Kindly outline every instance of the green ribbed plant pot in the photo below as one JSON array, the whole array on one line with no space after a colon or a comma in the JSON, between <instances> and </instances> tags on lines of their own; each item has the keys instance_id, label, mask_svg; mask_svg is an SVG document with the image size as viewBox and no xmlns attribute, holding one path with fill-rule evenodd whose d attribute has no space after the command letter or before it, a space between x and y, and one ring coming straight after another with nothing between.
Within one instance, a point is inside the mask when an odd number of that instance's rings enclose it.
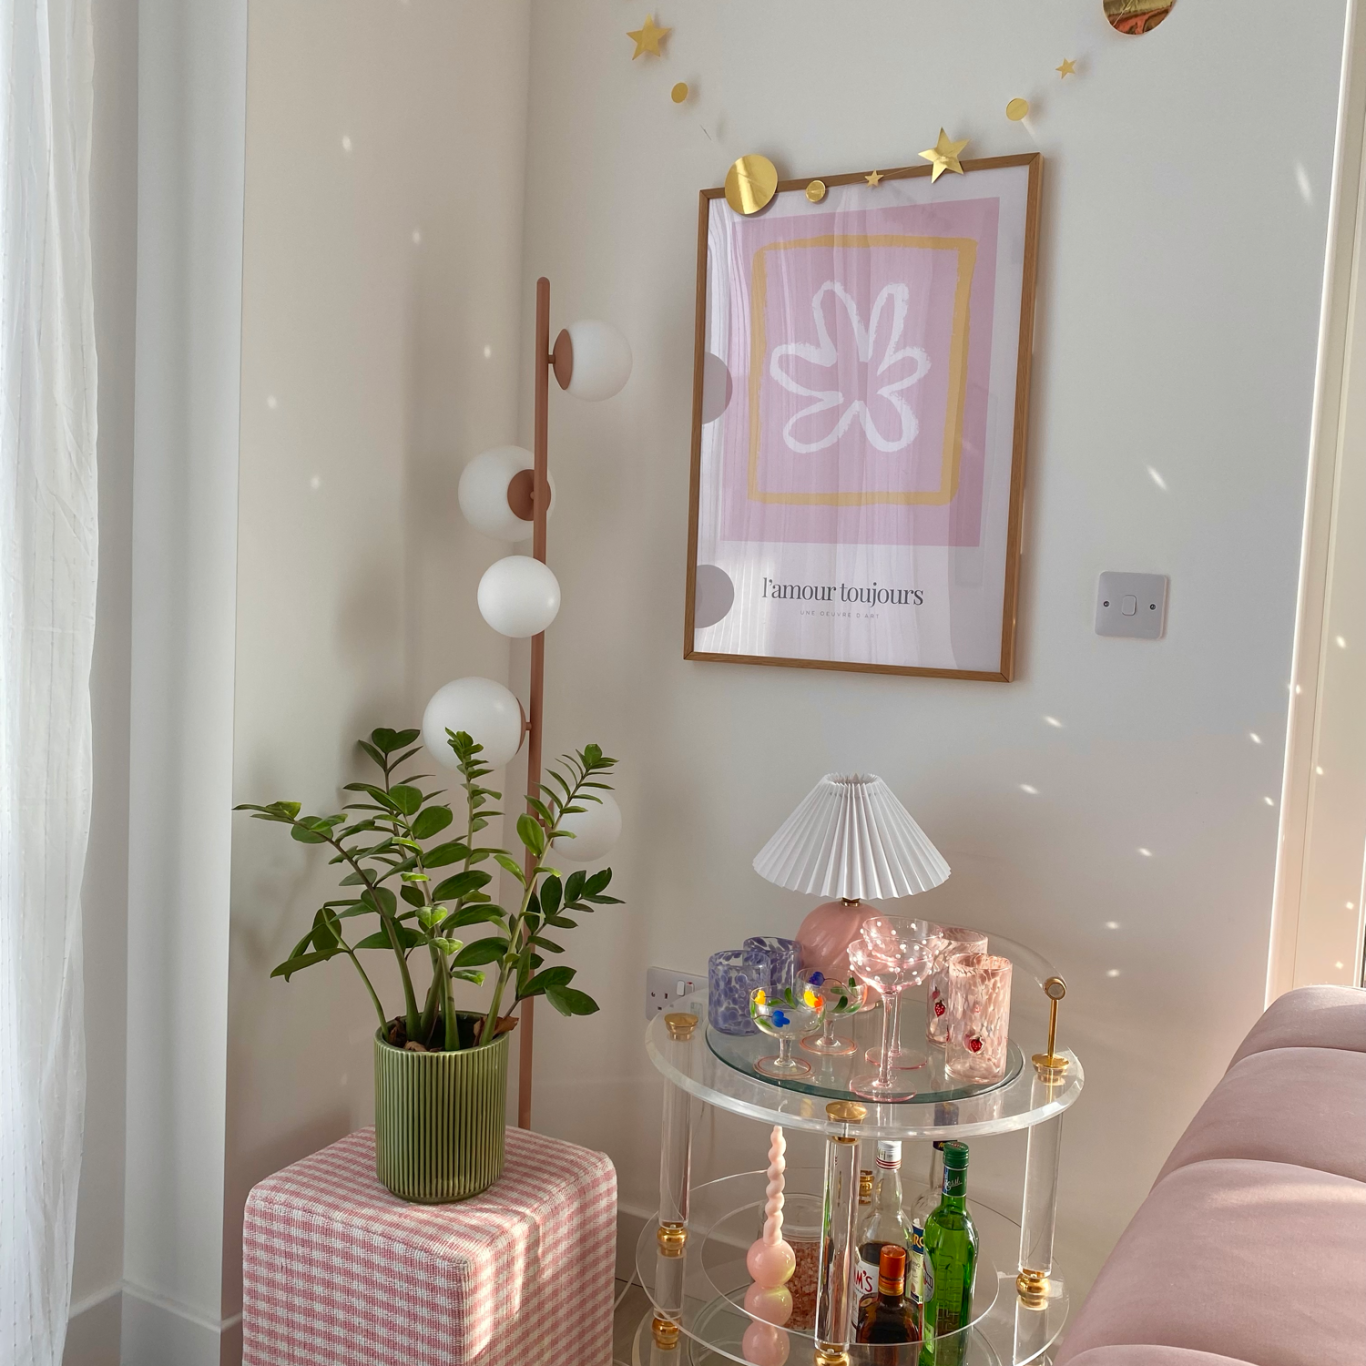
<instances>
[{"instance_id":1,"label":"green ribbed plant pot","mask_svg":"<svg viewBox=\"0 0 1366 1366\"><path fill-rule=\"evenodd\" d=\"M504 1167L504 1119L508 1058L508 1034L500 1035L491 1045L452 1052L415 1052L393 1047L377 1031L375 1041L377 1178L395 1195L410 1202L430 1204L453 1203L481 1193L498 1179Z\"/></svg>"}]
</instances>

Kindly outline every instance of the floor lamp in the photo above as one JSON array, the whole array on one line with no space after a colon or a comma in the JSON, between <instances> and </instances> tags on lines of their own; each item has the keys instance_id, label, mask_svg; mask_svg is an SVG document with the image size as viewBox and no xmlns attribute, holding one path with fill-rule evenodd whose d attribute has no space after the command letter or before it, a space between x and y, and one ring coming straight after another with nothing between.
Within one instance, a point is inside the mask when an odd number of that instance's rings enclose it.
<instances>
[{"instance_id":1,"label":"floor lamp","mask_svg":"<svg viewBox=\"0 0 1366 1366\"><path fill-rule=\"evenodd\" d=\"M517 543L531 534L533 555L508 555L488 567L479 584L478 605L485 620L503 636L531 639L529 702L526 712L508 688L492 680L470 677L446 684L427 706L437 740L432 753L444 763L440 742L447 728L466 731L484 747L484 757L492 767L501 768L527 743L527 796L539 796L542 769L545 633L561 606L559 583L547 563L547 518L555 496L548 472L548 415L551 372L562 390L587 401L603 400L617 394L629 378L632 362L629 346L618 329L602 321L582 320L560 331L552 349L550 341L550 281L542 276L536 287L533 451L509 445L484 452L468 463L460 479L459 501L466 519L478 530L497 539ZM535 1002L530 998L520 1004L518 1127L530 1127ZM528 875L534 859L528 851L525 863Z\"/></svg>"}]
</instances>

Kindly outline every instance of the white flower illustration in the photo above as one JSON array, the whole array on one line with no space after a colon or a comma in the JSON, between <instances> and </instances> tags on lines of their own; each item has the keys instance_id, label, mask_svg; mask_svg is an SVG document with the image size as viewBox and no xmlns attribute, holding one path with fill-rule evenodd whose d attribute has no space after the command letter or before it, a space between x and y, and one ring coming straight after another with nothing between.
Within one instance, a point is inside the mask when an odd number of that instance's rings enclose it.
<instances>
[{"instance_id":1,"label":"white flower illustration","mask_svg":"<svg viewBox=\"0 0 1366 1366\"><path fill-rule=\"evenodd\" d=\"M919 421L899 394L920 381L932 366L926 351L916 346L901 346L911 292L906 284L888 284L878 293L866 330L855 301L839 282L827 281L816 290L811 303L818 343L789 343L773 348L770 363L770 376L788 392L815 400L795 413L783 427L783 439L790 450L804 454L825 450L835 445L856 420L861 424L871 447L888 454L907 448L919 432ZM835 376L811 375L811 386L838 378L847 388L808 387L790 372L799 368L794 361L829 370L838 369ZM864 396L873 393L886 401L893 431L884 436ZM834 332L842 339L851 334L855 356L841 353L832 337L825 306L826 296L833 295ZM806 441L797 436L798 424L805 424ZM873 372L875 350L882 351ZM841 328L840 305L847 325Z\"/></svg>"}]
</instances>

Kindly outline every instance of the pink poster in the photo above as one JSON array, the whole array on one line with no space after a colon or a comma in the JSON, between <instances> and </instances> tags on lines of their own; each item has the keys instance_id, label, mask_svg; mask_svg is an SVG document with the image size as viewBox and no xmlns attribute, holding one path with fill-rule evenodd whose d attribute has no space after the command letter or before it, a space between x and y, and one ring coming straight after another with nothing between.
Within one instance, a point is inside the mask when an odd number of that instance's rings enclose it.
<instances>
[{"instance_id":1,"label":"pink poster","mask_svg":"<svg viewBox=\"0 0 1366 1366\"><path fill-rule=\"evenodd\" d=\"M971 545L979 544L998 214L995 198L742 221L734 227L735 281L726 365L734 388L724 438L724 536L741 541Z\"/></svg>"}]
</instances>

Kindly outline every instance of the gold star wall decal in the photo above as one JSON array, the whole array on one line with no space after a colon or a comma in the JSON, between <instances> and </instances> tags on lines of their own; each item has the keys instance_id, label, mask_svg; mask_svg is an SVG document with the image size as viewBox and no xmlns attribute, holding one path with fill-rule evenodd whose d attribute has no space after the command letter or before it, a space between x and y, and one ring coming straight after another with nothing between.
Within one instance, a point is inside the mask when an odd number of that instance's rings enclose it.
<instances>
[{"instance_id":1,"label":"gold star wall decal","mask_svg":"<svg viewBox=\"0 0 1366 1366\"><path fill-rule=\"evenodd\" d=\"M866 182L871 187L877 187L882 179L881 174L874 170L865 177Z\"/></svg>"},{"instance_id":2,"label":"gold star wall decal","mask_svg":"<svg viewBox=\"0 0 1366 1366\"><path fill-rule=\"evenodd\" d=\"M646 53L662 57L661 43L672 32L671 28L656 26L652 15L647 15L644 25L640 30L628 31L627 36L631 38L635 44L632 60Z\"/></svg>"},{"instance_id":3,"label":"gold star wall decal","mask_svg":"<svg viewBox=\"0 0 1366 1366\"><path fill-rule=\"evenodd\" d=\"M1074 61L1070 59L1065 59L1056 69L1060 75L1060 79L1064 79L1069 75L1076 74L1076 65Z\"/></svg>"},{"instance_id":4,"label":"gold star wall decal","mask_svg":"<svg viewBox=\"0 0 1366 1366\"><path fill-rule=\"evenodd\" d=\"M936 147L920 152L920 157L933 163L932 184L946 171L964 174L959 158L961 152L968 144L968 139L955 142L950 140L945 130L941 127Z\"/></svg>"}]
</instances>

